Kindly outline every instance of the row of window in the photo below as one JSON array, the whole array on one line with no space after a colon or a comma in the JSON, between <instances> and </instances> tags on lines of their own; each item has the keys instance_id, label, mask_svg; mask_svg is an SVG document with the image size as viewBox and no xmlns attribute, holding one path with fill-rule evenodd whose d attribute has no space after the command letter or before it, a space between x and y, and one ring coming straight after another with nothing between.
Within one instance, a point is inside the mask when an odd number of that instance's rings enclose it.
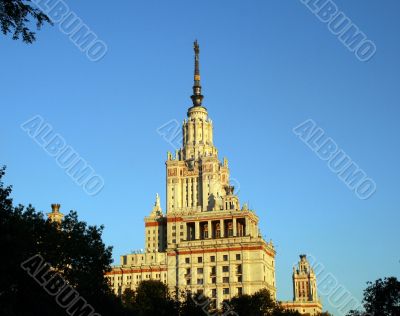
<instances>
[{"instance_id":1,"label":"row of window","mask_svg":"<svg viewBox=\"0 0 400 316\"><path fill-rule=\"evenodd\" d=\"M211 298L216 298L217 296L217 289L212 289L211 292ZM243 294L243 290L242 287L238 287L237 289L236 287L236 293L237 295L241 295ZM223 295L229 295L230 293L230 288L223 288ZM198 292L199 294L203 292Z\"/></svg>"},{"instance_id":2,"label":"row of window","mask_svg":"<svg viewBox=\"0 0 400 316\"><path fill-rule=\"evenodd\" d=\"M210 255L210 262L215 262L216 260L216 256L212 255L211 257ZM200 255L197 259L198 264L199 263L203 263L203 257L201 256L200 258ZM227 261L229 260L229 256L227 255L223 255L223 261ZM236 260L241 260L241 254L236 254L235 256ZM190 263L190 257L186 257L185 259L185 263L188 264Z\"/></svg>"},{"instance_id":3,"label":"row of window","mask_svg":"<svg viewBox=\"0 0 400 316\"><path fill-rule=\"evenodd\" d=\"M242 276L237 276L236 279L232 277L231 278L227 277L223 277L222 279L222 283L224 283L229 284L231 280L233 282L242 283L243 281ZM204 279L202 278L198 278L196 284L199 285L204 285ZM187 285L192 285L192 280L193 279L189 278L185 280ZM211 284L216 284L217 282L215 281L217 281L216 277L212 277L211 280Z\"/></svg>"},{"instance_id":4,"label":"row of window","mask_svg":"<svg viewBox=\"0 0 400 316\"><path fill-rule=\"evenodd\" d=\"M176 225L172 226L172 230L176 230L176 226L174 226ZM180 229L182 230L184 228L183 225L180 225Z\"/></svg>"},{"instance_id":5,"label":"row of window","mask_svg":"<svg viewBox=\"0 0 400 316\"><path fill-rule=\"evenodd\" d=\"M213 276L215 276L217 272L217 267L212 265L210 275ZM242 264L241 266L240 264L236 266L236 273L238 274L242 274ZM223 266L222 268L222 272L225 273L229 272L229 266ZM197 274L203 274L204 272L204 268L197 268ZM191 268L187 268L186 271L186 276L192 275L191 274Z\"/></svg>"},{"instance_id":6,"label":"row of window","mask_svg":"<svg viewBox=\"0 0 400 316\"><path fill-rule=\"evenodd\" d=\"M126 276L127 281L128 280L130 280L134 277L131 275L130 275ZM122 276L118 276L116 279L119 281L123 280L123 278ZM143 277L146 278L151 278L151 274L147 274ZM136 275L136 279L139 279L139 281L142 277L142 275ZM161 278L161 274L155 274L156 279L157 278ZM114 280L114 278L110 277L111 282L115 281ZM167 277L166 272L164 275L165 279Z\"/></svg>"}]
</instances>

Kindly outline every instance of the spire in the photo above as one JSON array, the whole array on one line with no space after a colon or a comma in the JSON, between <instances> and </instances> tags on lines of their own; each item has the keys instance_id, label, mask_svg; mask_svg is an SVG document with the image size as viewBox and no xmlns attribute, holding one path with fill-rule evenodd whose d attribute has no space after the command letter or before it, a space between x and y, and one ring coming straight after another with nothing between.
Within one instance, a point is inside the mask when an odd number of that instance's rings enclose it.
<instances>
[{"instance_id":1,"label":"spire","mask_svg":"<svg viewBox=\"0 0 400 316\"><path fill-rule=\"evenodd\" d=\"M194 43L195 60L194 79L193 94L191 97L193 104L193 106L202 106L203 95L201 93L200 73L199 66L199 55L200 51L199 46L197 40Z\"/></svg>"},{"instance_id":2,"label":"spire","mask_svg":"<svg viewBox=\"0 0 400 316\"><path fill-rule=\"evenodd\" d=\"M159 194L157 192L156 197L156 201L155 201L153 209L150 216L154 216L156 217L162 215L162 212L160 198Z\"/></svg>"},{"instance_id":3,"label":"spire","mask_svg":"<svg viewBox=\"0 0 400 316\"><path fill-rule=\"evenodd\" d=\"M161 208L160 197L158 193L157 192L156 197L155 208L156 206L159 210Z\"/></svg>"}]
</instances>

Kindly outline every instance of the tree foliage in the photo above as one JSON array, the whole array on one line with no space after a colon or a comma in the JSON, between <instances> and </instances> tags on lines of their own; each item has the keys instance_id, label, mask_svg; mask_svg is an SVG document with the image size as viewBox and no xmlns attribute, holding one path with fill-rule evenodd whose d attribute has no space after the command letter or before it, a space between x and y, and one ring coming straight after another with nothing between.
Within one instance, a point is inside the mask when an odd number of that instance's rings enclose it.
<instances>
[{"instance_id":1,"label":"tree foliage","mask_svg":"<svg viewBox=\"0 0 400 316\"><path fill-rule=\"evenodd\" d=\"M21 263L36 255L42 256L51 267L74 287L85 300L95 308L96 312L103 316L154 316L172 315L181 316L223 315L270 316L299 316L298 312L286 310L270 296L269 290L263 289L251 295L241 295L225 301L221 311L211 310L210 299L201 294L182 293L172 297L166 284L152 280L141 282L135 291L129 289L124 292L121 298L117 298L111 291L104 274L110 270L112 248L105 246L102 240L103 227L90 226L79 220L76 212L71 211L59 225L49 222L42 213L38 212L30 205L26 207L21 205L15 206L11 197L12 187L3 185L4 167L0 171L0 251L3 256L0 262L0 315L44 316L64 315L65 311L58 306L53 297L47 294L21 267ZM350 311L349 316L371 315L376 316L400 316L400 283L394 276L369 283L364 292L364 311ZM329 316L328 312L320 315Z\"/></svg>"},{"instance_id":2,"label":"tree foliage","mask_svg":"<svg viewBox=\"0 0 400 316\"><path fill-rule=\"evenodd\" d=\"M18 40L21 36L24 43L33 43L36 39L36 33L32 29L32 23L36 25L36 29L40 29L44 23L52 24L52 22L48 16L39 9L31 5L33 3L29 0L0 0L0 24L1 30L4 35L11 33L14 40Z\"/></svg>"},{"instance_id":3,"label":"tree foliage","mask_svg":"<svg viewBox=\"0 0 400 316\"><path fill-rule=\"evenodd\" d=\"M203 294L198 293L194 294L188 291L181 294L182 298L180 305L180 315L201 316L210 315L214 308L209 298Z\"/></svg>"},{"instance_id":4,"label":"tree foliage","mask_svg":"<svg viewBox=\"0 0 400 316\"><path fill-rule=\"evenodd\" d=\"M119 314L121 305L111 291L103 274L110 270L111 258L111 248L105 246L101 238L103 227L89 226L84 222L79 221L76 212L70 212L60 226L45 219L44 214L37 212L30 204L27 208L21 205L14 206L10 195L13 188L4 186L2 180L5 173L4 166L0 171L0 251L3 256L0 262L0 315L60 315L64 313L57 305L54 298L48 295L20 266L23 262L36 255L42 256L47 263L71 285L99 312Z\"/></svg>"},{"instance_id":5,"label":"tree foliage","mask_svg":"<svg viewBox=\"0 0 400 316\"><path fill-rule=\"evenodd\" d=\"M227 300L223 306L223 312L227 312L230 310L234 312L239 315L258 316L262 315L269 316L297 316L301 314L295 311L287 310L283 309L280 304L271 297L270 293L267 289L263 289L251 295L243 295L237 296L231 299L232 300Z\"/></svg>"},{"instance_id":6,"label":"tree foliage","mask_svg":"<svg viewBox=\"0 0 400 316\"><path fill-rule=\"evenodd\" d=\"M363 300L363 306L366 311L350 311L348 316L359 316L363 315L382 316L400 316L400 282L394 277L388 277L383 280L379 279L374 282L367 282L367 287L364 291Z\"/></svg>"}]
</instances>

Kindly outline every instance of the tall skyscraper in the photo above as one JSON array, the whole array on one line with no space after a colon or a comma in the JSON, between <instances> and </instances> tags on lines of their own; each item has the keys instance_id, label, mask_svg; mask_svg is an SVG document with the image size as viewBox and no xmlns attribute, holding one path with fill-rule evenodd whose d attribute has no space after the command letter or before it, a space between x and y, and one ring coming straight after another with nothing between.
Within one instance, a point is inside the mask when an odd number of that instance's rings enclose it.
<instances>
[{"instance_id":1,"label":"tall skyscraper","mask_svg":"<svg viewBox=\"0 0 400 316\"><path fill-rule=\"evenodd\" d=\"M259 218L245 203L242 207L234 188L230 183L230 173L227 159L220 160L214 143L213 124L203 103L202 87L200 77L199 46L196 40L194 44L194 81L191 107L187 111L187 118L183 121L182 134L182 147L173 154L168 151L166 165L166 213L163 213L158 194L150 215L145 218L145 248L144 252L125 255L121 257L121 265L116 267L107 275L115 292L121 295L126 288L134 289L143 280L158 280L167 284L171 292L179 290L189 290L194 293L203 293L212 299L215 306L219 306L224 299L229 299L239 294L251 294L266 287L270 292L272 297L276 298L275 275L275 252L273 244L264 240L258 228Z\"/></svg>"}]
</instances>

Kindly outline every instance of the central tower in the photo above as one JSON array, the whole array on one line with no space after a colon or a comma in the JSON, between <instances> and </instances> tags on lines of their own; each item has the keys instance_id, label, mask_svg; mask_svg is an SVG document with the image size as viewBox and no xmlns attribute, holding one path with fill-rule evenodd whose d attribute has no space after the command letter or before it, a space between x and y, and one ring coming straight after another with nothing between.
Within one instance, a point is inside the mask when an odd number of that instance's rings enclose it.
<instances>
[{"instance_id":1,"label":"central tower","mask_svg":"<svg viewBox=\"0 0 400 316\"><path fill-rule=\"evenodd\" d=\"M176 151L174 156L168 152L166 165L167 169L167 214L180 213L190 213L212 211L228 209L240 209L239 200L233 194L234 188L229 185L229 172L228 163L225 158L221 164L218 157L218 151L214 145L213 138L213 124L208 115L207 109L202 105L203 98L200 78L199 57L200 49L196 40L194 44L195 60L193 94L191 97L193 105L188 109L187 118L183 121L182 134L182 148Z\"/></svg>"}]
</instances>

